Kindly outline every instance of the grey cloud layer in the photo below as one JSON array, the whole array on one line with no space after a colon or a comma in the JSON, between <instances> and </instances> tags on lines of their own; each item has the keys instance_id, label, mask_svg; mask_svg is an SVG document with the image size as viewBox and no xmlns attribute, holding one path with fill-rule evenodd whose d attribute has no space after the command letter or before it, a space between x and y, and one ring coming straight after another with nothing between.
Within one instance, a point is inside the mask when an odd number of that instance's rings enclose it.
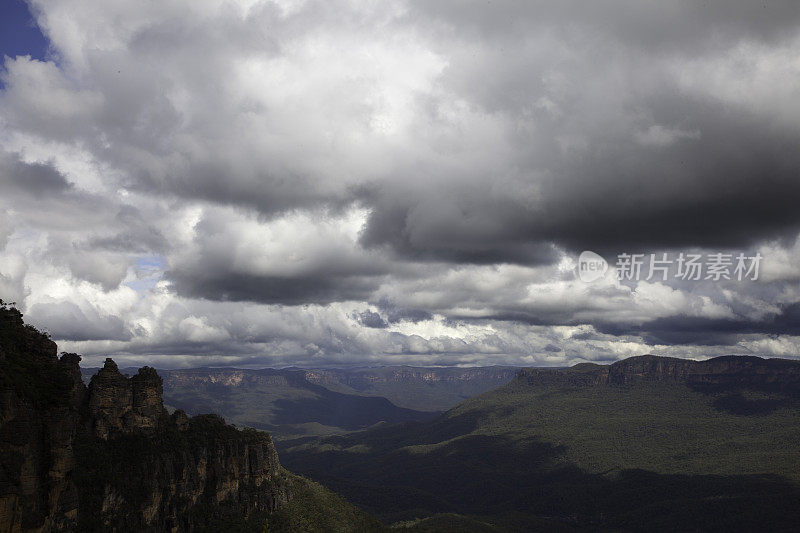
<instances>
[{"instance_id":1,"label":"grey cloud layer","mask_svg":"<svg viewBox=\"0 0 800 533\"><path fill-rule=\"evenodd\" d=\"M544 361L614 357L674 345L785 353L798 341L790 322L800 294L794 258L799 255L800 125L800 12L791 1L749 2L402 2L389 5L340 2L224 2L127 5L32 0L38 20L52 43L50 60L5 59L0 104L0 185L0 287L61 337L88 351L176 355L234 353L244 358L268 353L295 358L439 354L457 361L534 355ZM585 248L605 254L687 249L770 251L772 279L752 284L642 284L630 287L609 280L585 287L572 276L568 259ZM236 309L311 325L296 331L246 317ZM230 319L217 316L206 301L223 302ZM152 259L160 265L151 273L139 264Z\"/></svg>"}]
</instances>

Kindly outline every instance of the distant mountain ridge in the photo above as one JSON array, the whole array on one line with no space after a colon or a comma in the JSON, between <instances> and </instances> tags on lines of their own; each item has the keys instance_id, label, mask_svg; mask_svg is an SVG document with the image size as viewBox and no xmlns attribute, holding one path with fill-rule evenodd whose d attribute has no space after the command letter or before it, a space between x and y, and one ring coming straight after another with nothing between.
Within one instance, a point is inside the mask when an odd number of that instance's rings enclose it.
<instances>
[{"instance_id":1,"label":"distant mountain ridge","mask_svg":"<svg viewBox=\"0 0 800 533\"><path fill-rule=\"evenodd\" d=\"M729 356L700 361L642 355L607 365L585 363L562 369L521 369L510 383L463 402L434 419L337 436L280 441L277 445L285 464L325 484L388 522L423 519L420 523L440 523L454 531L529 531L533 530L594 531L794 531L800 521L800 361Z\"/></svg>"},{"instance_id":2,"label":"distant mountain ridge","mask_svg":"<svg viewBox=\"0 0 800 533\"><path fill-rule=\"evenodd\" d=\"M651 381L667 381L697 385L742 385L790 389L800 388L800 361L781 359L768 359L752 356L721 356L702 361L647 355L628 358L608 365L585 363L562 369L545 369L537 368L521 369L516 376L531 383L562 382L571 382L577 384L621 384Z\"/></svg>"},{"instance_id":3,"label":"distant mountain ridge","mask_svg":"<svg viewBox=\"0 0 800 533\"><path fill-rule=\"evenodd\" d=\"M445 410L468 398L495 388L508 382L515 377L519 367L501 366L475 367L425 367L403 366L384 366L378 367L343 369L305 369L305 376L308 381L336 390L364 395L383 396L399 406L425 411L434 411Z\"/></svg>"}]
</instances>

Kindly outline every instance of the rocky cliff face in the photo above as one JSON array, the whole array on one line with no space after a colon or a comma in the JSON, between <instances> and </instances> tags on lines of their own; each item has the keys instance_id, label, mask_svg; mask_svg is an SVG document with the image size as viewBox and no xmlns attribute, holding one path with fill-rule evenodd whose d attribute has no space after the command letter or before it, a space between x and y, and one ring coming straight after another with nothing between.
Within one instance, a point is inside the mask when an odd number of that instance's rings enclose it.
<instances>
[{"instance_id":1,"label":"rocky cliff face","mask_svg":"<svg viewBox=\"0 0 800 533\"><path fill-rule=\"evenodd\" d=\"M49 338L23 323L20 312L0 305L0 532L75 530L128 530L189 531L215 521L240 520L272 511L288 501L289 493L281 483L280 467L274 446L267 433L238 430L212 414L189 419L181 410L170 416L163 406L161 377L147 366L130 378L123 376L110 358L86 387L81 380L78 355L70 354L56 355L56 345Z\"/></svg>"},{"instance_id":2,"label":"rocky cliff face","mask_svg":"<svg viewBox=\"0 0 800 533\"><path fill-rule=\"evenodd\" d=\"M167 420L168 415L163 405L162 396L163 392L162 381L155 370L149 367L142 367L138 373L129 379L122 375L112 359L106 359L104 367L91 379L88 389L88 407L94 433L97 437L107 440L112 434L133 433L151 433Z\"/></svg>"},{"instance_id":3,"label":"rocky cliff face","mask_svg":"<svg viewBox=\"0 0 800 533\"><path fill-rule=\"evenodd\" d=\"M780 391L796 391L800 385L800 362L780 359L766 359L748 356L724 356L701 361L645 355L626 359L609 365L581 364L565 369L525 369L518 372L517 378L532 384L541 383L564 383L576 385L622 385L640 382L673 382L703 388L743 386Z\"/></svg>"},{"instance_id":4,"label":"rocky cliff face","mask_svg":"<svg viewBox=\"0 0 800 533\"><path fill-rule=\"evenodd\" d=\"M81 420L76 406L83 400L84 390L78 376L75 382L76 357L68 353L57 359L55 343L34 329L24 325L21 314L12 309L0 308L0 531L55 530L65 528L77 519L77 486L68 479L74 468L73 440L80 427Z\"/></svg>"}]
</instances>

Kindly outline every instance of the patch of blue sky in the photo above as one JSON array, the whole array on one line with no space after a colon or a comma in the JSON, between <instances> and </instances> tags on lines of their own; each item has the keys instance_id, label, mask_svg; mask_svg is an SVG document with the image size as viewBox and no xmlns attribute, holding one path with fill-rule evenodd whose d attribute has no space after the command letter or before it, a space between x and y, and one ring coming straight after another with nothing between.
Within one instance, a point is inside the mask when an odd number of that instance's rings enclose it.
<instances>
[{"instance_id":1,"label":"patch of blue sky","mask_svg":"<svg viewBox=\"0 0 800 533\"><path fill-rule=\"evenodd\" d=\"M28 55L33 59L45 60L49 46L48 41L41 31L25 0L1 0L0 5L0 62L5 66L6 57L13 58ZM0 91L5 87L3 76L0 76Z\"/></svg>"},{"instance_id":2,"label":"patch of blue sky","mask_svg":"<svg viewBox=\"0 0 800 533\"><path fill-rule=\"evenodd\" d=\"M154 288L162 278L166 267L166 259L160 255L156 254L138 257L133 267L137 278L124 284L142 294Z\"/></svg>"}]
</instances>

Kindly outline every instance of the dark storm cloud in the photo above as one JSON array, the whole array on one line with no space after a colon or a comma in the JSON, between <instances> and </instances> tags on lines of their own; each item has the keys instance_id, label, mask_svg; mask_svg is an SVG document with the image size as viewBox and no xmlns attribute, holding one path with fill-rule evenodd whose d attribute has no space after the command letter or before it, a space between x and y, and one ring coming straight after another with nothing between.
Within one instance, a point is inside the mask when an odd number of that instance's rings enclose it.
<instances>
[{"instance_id":1,"label":"dark storm cloud","mask_svg":"<svg viewBox=\"0 0 800 533\"><path fill-rule=\"evenodd\" d=\"M370 310L365 311L357 314L357 319L360 323L366 327L372 328L376 328L380 329L388 327L388 323L383 319L379 313L374 312Z\"/></svg>"},{"instance_id":2,"label":"dark storm cloud","mask_svg":"<svg viewBox=\"0 0 800 533\"><path fill-rule=\"evenodd\" d=\"M396 194L393 187L388 187L375 202L360 239L362 245L368 248L388 246L402 258L419 261L443 261L456 263L492 264L500 261L534 265L551 263L558 257L551 242L541 238L531 239L518 227L526 213L513 203L498 201L480 191L453 191L442 193L435 191L424 191L423 195L412 197Z\"/></svg>"},{"instance_id":3,"label":"dark storm cloud","mask_svg":"<svg viewBox=\"0 0 800 533\"><path fill-rule=\"evenodd\" d=\"M418 322L432 319L432 314L429 312L422 309L393 309L387 312L387 318L390 323L395 323L405 321Z\"/></svg>"},{"instance_id":4,"label":"dark storm cloud","mask_svg":"<svg viewBox=\"0 0 800 533\"><path fill-rule=\"evenodd\" d=\"M800 143L797 129L780 128L743 110L736 112L718 105L670 97L650 107L674 116L685 112L684 128L702 132L701 138L678 142L667 148L648 148L628 146L620 140L619 145L607 147L600 155L578 165L571 161L565 167L564 176L594 176L589 183L572 182L572 187L559 184L552 188L550 210L542 224L553 227L552 238L573 249L593 248L603 251L624 251L671 247L744 248L766 238L794 237L800 226L800 211L796 207L796 199L800 197L800 155L788 147ZM675 106L668 110L665 101Z\"/></svg>"},{"instance_id":5,"label":"dark storm cloud","mask_svg":"<svg viewBox=\"0 0 800 533\"><path fill-rule=\"evenodd\" d=\"M142 254L162 251L166 249L168 245L166 238L158 229L150 227L144 227L141 232L129 231L122 231L110 236L98 236L89 238L86 242L86 247L93 249L102 249L121 252L136 253Z\"/></svg>"},{"instance_id":6,"label":"dark storm cloud","mask_svg":"<svg viewBox=\"0 0 800 533\"><path fill-rule=\"evenodd\" d=\"M685 345L735 345L743 335L765 335L772 336L783 335L800 336L800 304L795 303L783 306L779 313L767 317L761 320L748 319L692 317L678 315L654 319L637 326L628 326L621 324L598 324L594 327L602 333L613 335L640 335L650 344Z\"/></svg>"},{"instance_id":7,"label":"dark storm cloud","mask_svg":"<svg viewBox=\"0 0 800 533\"><path fill-rule=\"evenodd\" d=\"M115 251L124 251L130 253L162 253L168 249L169 243L162 230L146 220L145 215L138 209L132 206L121 206L114 217L115 226L119 228L117 232L110 234L92 236L86 240L85 247L89 249L101 249Z\"/></svg>"},{"instance_id":8,"label":"dark storm cloud","mask_svg":"<svg viewBox=\"0 0 800 533\"><path fill-rule=\"evenodd\" d=\"M282 221L278 228L272 228L257 217L226 209L209 209L193 227L193 240L170 265L164 275L178 295L216 300L243 301L292 305L316 303L323 304L348 300L365 301L379 287L392 266L383 258L352 249L352 242L344 223L320 223L324 220L337 220L328 214L302 215Z\"/></svg>"},{"instance_id":9,"label":"dark storm cloud","mask_svg":"<svg viewBox=\"0 0 800 533\"><path fill-rule=\"evenodd\" d=\"M50 195L59 195L72 187L63 174L61 173L50 163L25 163L12 154L0 151L0 182L5 184L5 193L9 195L9 188L13 188L21 192L29 194L37 198Z\"/></svg>"},{"instance_id":10,"label":"dark storm cloud","mask_svg":"<svg viewBox=\"0 0 800 533\"><path fill-rule=\"evenodd\" d=\"M157 190L179 197L193 197L216 203L243 206L254 209L263 215L272 216L294 209L310 209L322 207L338 210L353 204L357 198L345 191L338 195L332 195L317 191L313 179L297 173L275 171L271 173L260 169L252 169L238 161L230 161L223 163L213 161L205 163L190 162L191 167L183 169L180 175L163 177L141 174L137 180L129 184L132 189L146 193L150 193ZM236 180L229 179L231 175L238 176ZM220 144L226 141L221 139Z\"/></svg>"},{"instance_id":11,"label":"dark storm cloud","mask_svg":"<svg viewBox=\"0 0 800 533\"><path fill-rule=\"evenodd\" d=\"M572 317L571 313L565 310L562 312L550 312L543 310L537 313L516 312L512 311L502 312L481 317L477 320L492 320L504 322L514 322L531 326L573 325L579 324L581 322ZM454 314L450 316L454 320L476 320L473 318Z\"/></svg>"},{"instance_id":12,"label":"dark storm cloud","mask_svg":"<svg viewBox=\"0 0 800 533\"><path fill-rule=\"evenodd\" d=\"M377 302L377 305L386 316L389 323L396 323L404 321L418 322L432 319L432 314L424 309L403 308L398 306L394 303L385 298Z\"/></svg>"},{"instance_id":13,"label":"dark storm cloud","mask_svg":"<svg viewBox=\"0 0 800 533\"><path fill-rule=\"evenodd\" d=\"M292 305L315 303L323 304L348 300L366 300L377 287L379 280L367 277L352 276L327 277L320 271L311 276L286 277L253 275L226 272L218 273L210 271L206 272L194 271L190 273L178 271L166 271L165 276L172 281L174 288L178 294L189 297L197 297L225 301L243 301Z\"/></svg>"},{"instance_id":14,"label":"dark storm cloud","mask_svg":"<svg viewBox=\"0 0 800 533\"><path fill-rule=\"evenodd\" d=\"M514 183L497 182L498 168L481 175L440 175L439 179L451 187L418 185L412 190L399 190L394 183L374 193L373 209L361 238L365 246L387 245L404 257L478 263L511 262L536 265L552 260L546 243L554 243L572 250L590 249L606 252L693 246L730 248L749 246L763 239L794 237L800 227L796 198L800 198L800 154L791 147L800 145L800 135L793 120L782 121L770 112L761 112L748 105L732 105L713 95L689 92L676 80L661 52L620 48L619 35L605 29L596 45L608 55L589 60L597 51L586 50L588 57L564 68L567 77L591 80L585 94L572 87L549 95L541 79L554 66L534 56L528 68L517 63L524 55L526 34L481 34L485 41L474 49L488 51L480 68L458 54L443 75L443 83L457 95L495 116L547 127L547 134L518 132L516 142L525 143L513 152L514 160L496 163L530 176L537 193L535 201L514 193ZM522 118L541 94L559 100L560 116L535 115L530 119ZM619 87L598 86L594 95L591 81L608 76L602 69L629 69L630 82ZM748 21L732 18L718 22L722 36L741 40L736 21L745 27ZM454 9L443 14L442 23L448 23L476 15L469 10ZM579 138L580 148L564 151L557 142L559 136ZM767 31L768 23L760 20L759 37L785 37L785 30ZM694 34L693 40L717 40L717 33L707 31ZM652 12L633 7L640 16L660 17L660 9L650 6ZM695 10L685 4L672 10L690 19ZM791 26L772 11L776 25L785 29ZM673 63L691 62L689 55L670 58ZM684 43L680 27L670 38ZM752 9L738 6L741 17ZM474 24L492 24L476 16ZM508 46L508 55L494 47ZM547 13L536 24L547 24ZM630 66L620 64L625 53Z\"/></svg>"}]
</instances>

